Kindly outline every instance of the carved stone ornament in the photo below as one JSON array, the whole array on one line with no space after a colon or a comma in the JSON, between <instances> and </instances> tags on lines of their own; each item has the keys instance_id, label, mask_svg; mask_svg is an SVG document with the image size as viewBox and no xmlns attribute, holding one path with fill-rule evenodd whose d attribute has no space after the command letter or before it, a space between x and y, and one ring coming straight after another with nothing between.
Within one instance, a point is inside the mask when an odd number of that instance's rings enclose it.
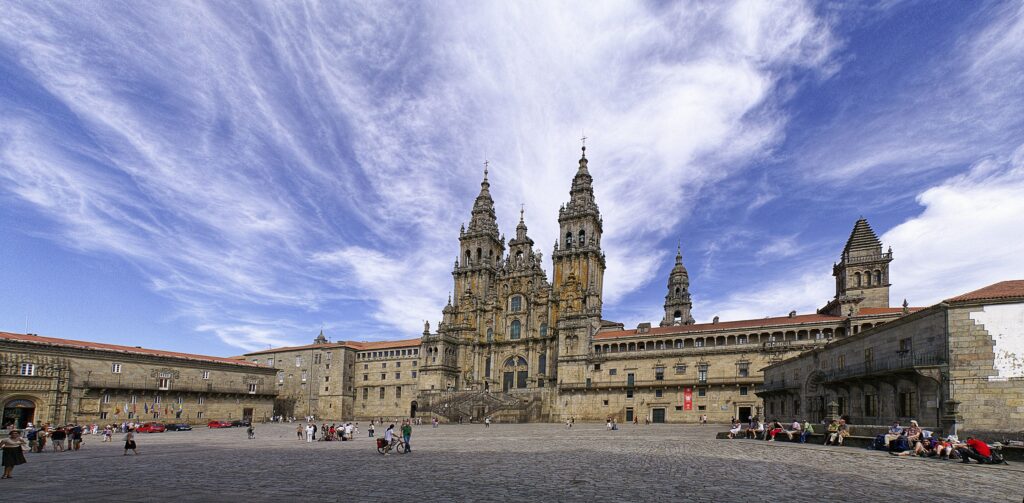
<instances>
[{"instance_id":1,"label":"carved stone ornament","mask_svg":"<svg viewBox=\"0 0 1024 503\"><path fill-rule=\"evenodd\" d=\"M160 368L151 370L150 376L156 378L169 378L178 379L180 376L180 371L170 368Z\"/></svg>"}]
</instances>

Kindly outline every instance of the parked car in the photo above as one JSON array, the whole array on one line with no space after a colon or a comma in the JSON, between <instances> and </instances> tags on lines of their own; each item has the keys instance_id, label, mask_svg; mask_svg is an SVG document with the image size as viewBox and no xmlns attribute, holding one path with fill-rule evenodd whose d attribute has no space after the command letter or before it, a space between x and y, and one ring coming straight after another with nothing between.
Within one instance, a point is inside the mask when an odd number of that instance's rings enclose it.
<instances>
[{"instance_id":1,"label":"parked car","mask_svg":"<svg viewBox=\"0 0 1024 503\"><path fill-rule=\"evenodd\" d=\"M208 422L208 428L228 428L232 427L232 423L227 421L219 421L216 420Z\"/></svg>"},{"instance_id":2,"label":"parked car","mask_svg":"<svg viewBox=\"0 0 1024 503\"><path fill-rule=\"evenodd\" d=\"M247 427L251 425L251 421L248 419L244 419L240 420L235 420L231 422L233 427Z\"/></svg>"},{"instance_id":3,"label":"parked car","mask_svg":"<svg viewBox=\"0 0 1024 503\"><path fill-rule=\"evenodd\" d=\"M190 425L183 423L176 423L174 424L170 424L166 425L166 431L190 431L193 429Z\"/></svg>"},{"instance_id":4,"label":"parked car","mask_svg":"<svg viewBox=\"0 0 1024 503\"><path fill-rule=\"evenodd\" d=\"M147 422L137 428L135 432L142 433L160 433L165 432L166 428L164 424L156 422Z\"/></svg>"}]
</instances>

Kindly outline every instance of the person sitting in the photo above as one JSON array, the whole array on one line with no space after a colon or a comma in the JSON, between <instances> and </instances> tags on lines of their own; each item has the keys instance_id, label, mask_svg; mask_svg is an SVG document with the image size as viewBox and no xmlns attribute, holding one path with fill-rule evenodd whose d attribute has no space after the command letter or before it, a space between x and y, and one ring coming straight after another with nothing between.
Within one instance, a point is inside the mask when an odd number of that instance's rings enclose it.
<instances>
[{"instance_id":1,"label":"person sitting","mask_svg":"<svg viewBox=\"0 0 1024 503\"><path fill-rule=\"evenodd\" d=\"M950 435L944 439L940 439L935 445L933 449L933 454L939 457L940 460L945 460L950 459L955 446L958 442L956 435Z\"/></svg>"},{"instance_id":2,"label":"person sitting","mask_svg":"<svg viewBox=\"0 0 1024 503\"><path fill-rule=\"evenodd\" d=\"M827 428L824 445L830 445L838 440L838 436L840 425L838 419L832 419Z\"/></svg>"},{"instance_id":3,"label":"person sitting","mask_svg":"<svg viewBox=\"0 0 1024 503\"><path fill-rule=\"evenodd\" d=\"M984 442L978 439L969 436L965 444L960 444L957 450L960 455L962 463L969 463L969 459L974 459L980 464L993 463L991 448Z\"/></svg>"},{"instance_id":4,"label":"person sitting","mask_svg":"<svg viewBox=\"0 0 1024 503\"><path fill-rule=\"evenodd\" d=\"M888 452L894 456L908 456L912 455L924 457L929 455L937 442L937 439L931 436L920 435L912 443L908 444L912 446L911 448L898 453L893 451Z\"/></svg>"},{"instance_id":5,"label":"person sitting","mask_svg":"<svg viewBox=\"0 0 1024 503\"><path fill-rule=\"evenodd\" d=\"M810 435L814 434L814 427L809 421L805 420L802 426L802 430L799 439L799 443L805 443L807 439Z\"/></svg>"},{"instance_id":6,"label":"person sitting","mask_svg":"<svg viewBox=\"0 0 1024 503\"><path fill-rule=\"evenodd\" d=\"M903 429L900 425L899 421L895 421L889 429L888 433L884 435L884 444L887 449L891 449L892 442L893 442L901 436L903 432Z\"/></svg>"},{"instance_id":7,"label":"person sitting","mask_svg":"<svg viewBox=\"0 0 1024 503\"><path fill-rule=\"evenodd\" d=\"M798 420L794 419L790 426L790 428L784 432L787 434L789 440L792 441L794 436L801 434L802 426Z\"/></svg>"},{"instance_id":8,"label":"person sitting","mask_svg":"<svg viewBox=\"0 0 1024 503\"><path fill-rule=\"evenodd\" d=\"M768 441L774 441L776 436L784 431L783 425L776 419L772 423L768 432L769 437Z\"/></svg>"},{"instance_id":9,"label":"person sitting","mask_svg":"<svg viewBox=\"0 0 1024 503\"><path fill-rule=\"evenodd\" d=\"M748 427L747 433L747 437L750 438L757 439L765 430L765 426L759 419L755 417L751 423L752 427Z\"/></svg>"},{"instance_id":10,"label":"person sitting","mask_svg":"<svg viewBox=\"0 0 1024 503\"><path fill-rule=\"evenodd\" d=\"M742 431L742 425L739 420L734 418L729 432L728 439L734 439L736 435Z\"/></svg>"}]
</instances>

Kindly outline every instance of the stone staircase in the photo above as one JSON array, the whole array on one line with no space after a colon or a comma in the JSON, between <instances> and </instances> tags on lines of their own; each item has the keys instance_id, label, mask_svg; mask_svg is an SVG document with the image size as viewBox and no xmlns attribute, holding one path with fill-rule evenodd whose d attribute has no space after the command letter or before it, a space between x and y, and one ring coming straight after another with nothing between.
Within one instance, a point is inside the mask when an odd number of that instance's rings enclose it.
<instances>
[{"instance_id":1,"label":"stone staircase","mask_svg":"<svg viewBox=\"0 0 1024 503\"><path fill-rule=\"evenodd\" d=\"M477 391L456 391L439 393L431 398L429 403L420 409L422 412L429 413L451 422L457 422L460 418L464 421L479 421L486 417L490 417L494 420L502 422L528 422L536 406L532 400L523 400L507 393L501 392Z\"/></svg>"}]
</instances>

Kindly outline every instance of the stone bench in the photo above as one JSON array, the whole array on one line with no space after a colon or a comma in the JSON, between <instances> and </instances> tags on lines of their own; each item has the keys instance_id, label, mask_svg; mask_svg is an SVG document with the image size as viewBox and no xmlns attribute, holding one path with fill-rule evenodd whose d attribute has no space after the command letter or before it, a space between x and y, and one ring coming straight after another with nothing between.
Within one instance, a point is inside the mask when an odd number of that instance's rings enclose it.
<instances>
[{"instance_id":1,"label":"stone bench","mask_svg":"<svg viewBox=\"0 0 1024 503\"><path fill-rule=\"evenodd\" d=\"M868 448L872 446L874 442L875 436L870 436L850 435L844 439L842 447L849 447ZM1020 462L1024 461L1024 447L1018 446L1004 446L999 450L1007 461L1016 462ZM825 435L821 433L815 433L808 436L807 443L820 445L824 444L825 439ZM776 441L790 442L787 435L781 433L776 436ZM716 433L716 439L728 439L729 431ZM746 429L745 429L737 435L736 440L745 439ZM793 442L798 442L798 437L794 436ZM767 440L757 439L757 441L763 442Z\"/></svg>"}]
</instances>

